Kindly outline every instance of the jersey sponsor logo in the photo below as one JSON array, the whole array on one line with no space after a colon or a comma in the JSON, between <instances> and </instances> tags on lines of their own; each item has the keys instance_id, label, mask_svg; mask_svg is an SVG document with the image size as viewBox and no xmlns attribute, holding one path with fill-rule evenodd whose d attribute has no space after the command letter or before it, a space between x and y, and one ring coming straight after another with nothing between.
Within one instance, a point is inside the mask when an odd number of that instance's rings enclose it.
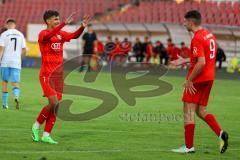
<instances>
[{"instance_id":1,"label":"jersey sponsor logo","mask_svg":"<svg viewBox=\"0 0 240 160\"><path fill-rule=\"evenodd\" d=\"M52 49L55 50L59 50L61 47L61 43L52 43L51 46Z\"/></svg>"},{"instance_id":2,"label":"jersey sponsor logo","mask_svg":"<svg viewBox=\"0 0 240 160\"><path fill-rule=\"evenodd\" d=\"M6 37L13 36L21 36L18 34L7 34Z\"/></svg>"}]
</instances>

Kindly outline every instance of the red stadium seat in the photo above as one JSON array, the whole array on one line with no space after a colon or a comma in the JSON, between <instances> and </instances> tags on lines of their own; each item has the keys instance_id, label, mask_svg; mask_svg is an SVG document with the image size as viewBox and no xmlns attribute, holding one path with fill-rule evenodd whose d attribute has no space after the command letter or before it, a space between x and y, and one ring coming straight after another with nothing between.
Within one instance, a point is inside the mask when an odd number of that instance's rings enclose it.
<instances>
[{"instance_id":1,"label":"red stadium seat","mask_svg":"<svg viewBox=\"0 0 240 160\"><path fill-rule=\"evenodd\" d=\"M185 12L191 9L198 9L202 13L203 19L203 23L210 24L233 25L239 25L240 17L237 15L240 15L240 2L207 2L201 3L188 1L183 3L177 4L176 2L166 1L141 1L139 6L130 7L127 11L118 15L114 14L110 19L103 18L102 22L129 22L152 23L166 22L179 23L183 23L183 17ZM6 1L6 3L1 5L0 6L1 13L0 22L4 22L7 17L12 17L17 19L21 28L24 33L26 33L26 29L27 23L43 23L42 16L43 12L47 9L58 9L63 18L75 11L79 11L77 14L76 19L80 19L84 14L89 14L93 16L98 13L99 14L107 12L108 9L117 9L120 5L125 4L130 2L130 0L116 0L112 1L106 0L90 0L92 1L80 0L77 1L73 0L16 0L12 1Z\"/></svg>"}]
</instances>

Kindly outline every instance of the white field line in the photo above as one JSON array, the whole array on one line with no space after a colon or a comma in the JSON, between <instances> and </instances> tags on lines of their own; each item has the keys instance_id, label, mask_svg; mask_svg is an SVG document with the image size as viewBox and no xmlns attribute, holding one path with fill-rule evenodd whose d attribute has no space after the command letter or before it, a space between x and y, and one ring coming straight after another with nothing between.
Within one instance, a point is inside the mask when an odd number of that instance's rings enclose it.
<instances>
[{"instance_id":1,"label":"white field line","mask_svg":"<svg viewBox=\"0 0 240 160\"><path fill-rule=\"evenodd\" d=\"M63 150L41 151L31 151L27 150L17 151L0 151L0 154L32 154L55 153L61 154L68 153L102 153L104 152L109 153L113 153L130 152L165 152L172 153L171 150L157 149L149 149L137 150L115 149L104 149L102 150L69 150ZM228 151L240 151L240 148L229 148ZM197 152L202 151L210 151L209 150L210 149L198 149L196 150ZM219 152L217 150L215 151L215 149L214 152ZM212 151L213 153L213 150L210 150L211 152Z\"/></svg>"},{"instance_id":2,"label":"white field line","mask_svg":"<svg viewBox=\"0 0 240 160\"><path fill-rule=\"evenodd\" d=\"M61 130L62 133L63 132L67 133L78 132L78 133L85 132L92 132L109 133L127 133L131 134L148 135L158 135L162 134L160 129L159 132L153 131L154 132L149 131L145 132L146 131L140 132L142 131L136 132L138 131L130 131L114 130L105 130L101 129L89 130L80 130L73 129L69 130ZM12 129L8 128L0 128L0 132L3 131L21 132L30 133L31 131L31 129L27 129L15 128ZM180 136L184 134L181 132L169 132L171 133L167 133L167 135L176 136ZM234 135L230 134L230 139L239 139L239 137L238 135ZM209 136L205 136L202 134L195 134L195 136L204 137L208 138L207 137ZM209 134L212 135L214 134L210 132L212 131L209 129ZM55 132L60 131L60 130L55 130Z\"/></svg>"}]
</instances>

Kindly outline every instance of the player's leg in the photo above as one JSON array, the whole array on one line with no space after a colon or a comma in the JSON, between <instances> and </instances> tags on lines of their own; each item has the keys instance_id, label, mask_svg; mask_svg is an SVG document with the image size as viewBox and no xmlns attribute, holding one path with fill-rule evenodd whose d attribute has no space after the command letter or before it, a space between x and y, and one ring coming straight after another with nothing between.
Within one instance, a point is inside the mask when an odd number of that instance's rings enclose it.
<instances>
[{"instance_id":1,"label":"player's leg","mask_svg":"<svg viewBox=\"0 0 240 160\"><path fill-rule=\"evenodd\" d=\"M4 81L3 79L2 84L2 103L3 109L8 109L8 86L7 88L8 84L8 81Z\"/></svg>"},{"instance_id":2,"label":"player's leg","mask_svg":"<svg viewBox=\"0 0 240 160\"><path fill-rule=\"evenodd\" d=\"M209 126L215 133L219 138L220 140L220 152L223 153L225 152L228 146L228 136L227 132L223 131L217 121L214 115L210 113L207 112L206 105L207 107L209 97L213 83L213 81L210 81L203 83L201 87L202 89L202 90L200 98L198 107L196 112L198 116L199 117L206 122Z\"/></svg>"},{"instance_id":3,"label":"player's leg","mask_svg":"<svg viewBox=\"0 0 240 160\"><path fill-rule=\"evenodd\" d=\"M184 102L184 125L185 135L184 133L185 137L185 144L188 149L192 148L193 147L194 137L195 121L195 113L197 105L196 104Z\"/></svg>"},{"instance_id":4,"label":"player's leg","mask_svg":"<svg viewBox=\"0 0 240 160\"><path fill-rule=\"evenodd\" d=\"M89 65L90 57L89 59L90 55L86 54L83 54L81 62L79 71L81 72L84 71L88 71L89 67L91 67Z\"/></svg>"},{"instance_id":5,"label":"player's leg","mask_svg":"<svg viewBox=\"0 0 240 160\"><path fill-rule=\"evenodd\" d=\"M44 107L43 107L38 116L36 119L36 120L32 127L32 136L33 140L37 142L38 140L39 142L39 129L42 124L46 121L46 124L50 116L52 117L52 113L54 113L54 109L56 105L57 107L58 102L57 97L56 95L52 95L54 96L49 96L48 99L49 104ZM45 136L50 135L45 133Z\"/></svg>"},{"instance_id":6,"label":"player's leg","mask_svg":"<svg viewBox=\"0 0 240 160\"><path fill-rule=\"evenodd\" d=\"M39 142L39 130L40 126L44 123L49 116L51 112L51 110L49 106L49 104L48 104L42 108L37 117L36 120L32 126L32 137L33 141ZM54 99L55 95L56 97L56 92L52 89L49 82L49 78L46 76L40 76L39 78L41 86L43 91L43 95L49 99ZM51 98L52 97L54 98Z\"/></svg>"},{"instance_id":7,"label":"player's leg","mask_svg":"<svg viewBox=\"0 0 240 160\"><path fill-rule=\"evenodd\" d=\"M181 153L194 153L195 151L193 144L194 140L195 121L195 113L197 105L196 104L184 102L184 106L183 110L184 114L184 128L185 146L183 146L177 149L173 149L172 151L174 152Z\"/></svg>"},{"instance_id":8,"label":"player's leg","mask_svg":"<svg viewBox=\"0 0 240 160\"><path fill-rule=\"evenodd\" d=\"M14 96L14 100L16 103L16 109L19 109L19 105L20 89L19 85L20 79L20 75L21 71L20 69L12 68L11 69L11 80L10 80L12 83L12 88L13 86L12 92Z\"/></svg>"},{"instance_id":9,"label":"player's leg","mask_svg":"<svg viewBox=\"0 0 240 160\"><path fill-rule=\"evenodd\" d=\"M54 84L54 92L56 93L55 96L50 96L48 97L49 105L48 103L48 108L50 112L50 113L47 119L46 118L46 122L42 139L40 139L44 142L52 144L56 144L59 142L54 141L51 137L50 135L53 128L55 124L56 120L56 116L57 110L59 106L59 102L62 98L63 87L64 83L63 79L63 75L59 74L61 75L57 75L53 80Z\"/></svg>"},{"instance_id":10,"label":"player's leg","mask_svg":"<svg viewBox=\"0 0 240 160\"><path fill-rule=\"evenodd\" d=\"M145 57L145 63L148 63L150 58L149 57L149 56L146 52Z\"/></svg>"},{"instance_id":11,"label":"player's leg","mask_svg":"<svg viewBox=\"0 0 240 160\"><path fill-rule=\"evenodd\" d=\"M215 117L213 114L207 112L206 107L206 106L199 105L197 108L196 114L197 112L198 117L205 121L209 126L215 133L218 137L219 137L222 130Z\"/></svg>"},{"instance_id":12,"label":"player's leg","mask_svg":"<svg viewBox=\"0 0 240 160\"><path fill-rule=\"evenodd\" d=\"M58 97L56 96L52 96L48 97L48 99L49 103L47 107L50 112L48 118L47 116L46 121L44 129L43 135L41 140L44 142L52 144L56 144L59 142L54 141L51 137L50 135L53 128L55 124L56 120L56 109L57 109L59 104L58 99Z\"/></svg>"},{"instance_id":13,"label":"player's leg","mask_svg":"<svg viewBox=\"0 0 240 160\"><path fill-rule=\"evenodd\" d=\"M8 107L8 83L10 76L10 68L6 67L2 67L1 70L2 86L2 103L3 109L7 109Z\"/></svg>"},{"instance_id":14,"label":"player's leg","mask_svg":"<svg viewBox=\"0 0 240 160\"><path fill-rule=\"evenodd\" d=\"M228 144L228 133L222 130L214 115L210 113L207 112L206 107L207 106L199 105L197 108L196 114L197 112L198 117L205 121L208 125L215 133L219 138L220 142L220 152L223 153L227 150Z\"/></svg>"}]
</instances>

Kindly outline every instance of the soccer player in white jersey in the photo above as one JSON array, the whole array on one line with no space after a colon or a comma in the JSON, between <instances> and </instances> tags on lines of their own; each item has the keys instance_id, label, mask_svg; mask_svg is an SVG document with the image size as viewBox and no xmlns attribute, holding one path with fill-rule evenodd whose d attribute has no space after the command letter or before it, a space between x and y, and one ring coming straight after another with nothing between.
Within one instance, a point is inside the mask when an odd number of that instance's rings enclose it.
<instances>
[{"instance_id":1,"label":"soccer player in white jersey","mask_svg":"<svg viewBox=\"0 0 240 160\"><path fill-rule=\"evenodd\" d=\"M5 27L8 29L2 33L0 37L0 58L1 68L2 90L2 97L3 109L7 109L8 107L8 82L11 82L13 87L12 90L16 104L16 109L19 109L19 97L20 93L19 84L20 80L21 64L21 55L26 53L26 44L25 39L22 33L16 29L16 21L13 19L8 19L6 22Z\"/></svg>"}]
</instances>

